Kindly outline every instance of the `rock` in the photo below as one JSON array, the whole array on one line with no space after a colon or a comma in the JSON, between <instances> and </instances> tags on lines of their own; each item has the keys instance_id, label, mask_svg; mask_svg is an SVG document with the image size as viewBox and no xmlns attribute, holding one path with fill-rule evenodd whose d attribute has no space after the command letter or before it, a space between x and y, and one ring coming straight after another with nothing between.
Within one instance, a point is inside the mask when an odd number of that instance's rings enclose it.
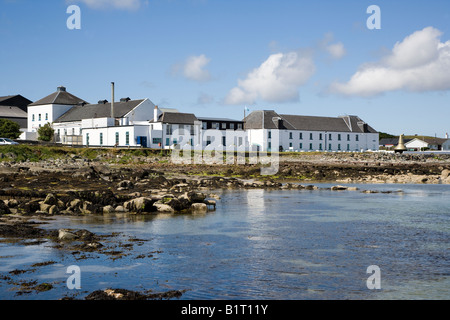
<instances>
[{"instance_id":1,"label":"rock","mask_svg":"<svg viewBox=\"0 0 450 320\"><path fill-rule=\"evenodd\" d=\"M442 180L446 180L450 175L450 170L448 169L444 169L441 173L441 178Z\"/></svg>"},{"instance_id":2,"label":"rock","mask_svg":"<svg viewBox=\"0 0 450 320\"><path fill-rule=\"evenodd\" d=\"M104 206L102 210L104 214L105 213L111 213L115 211L114 207L110 205L106 205L108 206Z\"/></svg>"},{"instance_id":3,"label":"rock","mask_svg":"<svg viewBox=\"0 0 450 320\"><path fill-rule=\"evenodd\" d=\"M52 206L48 204L46 204L43 202L41 203L40 204L40 211L47 213L49 212L49 208Z\"/></svg>"},{"instance_id":4,"label":"rock","mask_svg":"<svg viewBox=\"0 0 450 320\"><path fill-rule=\"evenodd\" d=\"M118 206L114 209L115 211L116 212L126 212L126 209L122 206Z\"/></svg>"},{"instance_id":5,"label":"rock","mask_svg":"<svg viewBox=\"0 0 450 320\"><path fill-rule=\"evenodd\" d=\"M50 193L50 194L47 195L43 203L47 205L55 205L59 202L58 201L55 195Z\"/></svg>"},{"instance_id":6,"label":"rock","mask_svg":"<svg viewBox=\"0 0 450 320\"><path fill-rule=\"evenodd\" d=\"M205 200L206 196L206 195L200 192L196 192L192 191L190 192L188 192L185 194L189 202L194 203L201 203Z\"/></svg>"},{"instance_id":7,"label":"rock","mask_svg":"<svg viewBox=\"0 0 450 320\"><path fill-rule=\"evenodd\" d=\"M4 202L8 207L9 208L13 208L17 207L19 203L18 202L16 199L12 199L8 200L4 201Z\"/></svg>"},{"instance_id":8,"label":"rock","mask_svg":"<svg viewBox=\"0 0 450 320\"><path fill-rule=\"evenodd\" d=\"M360 189L356 187L348 187L349 188L346 190L352 191L356 191Z\"/></svg>"},{"instance_id":9,"label":"rock","mask_svg":"<svg viewBox=\"0 0 450 320\"><path fill-rule=\"evenodd\" d=\"M124 208L129 211L138 213L145 212L151 212L155 211L156 208L153 206L154 200L150 198L144 197L138 197L140 198L133 199L124 203Z\"/></svg>"},{"instance_id":10,"label":"rock","mask_svg":"<svg viewBox=\"0 0 450 320\"><path fill-rule=\"evenodd\" d=\"M338 185L337 186L333 186L332 185L331 190L337 191L335 190L347 190L348 188L349 187Z\"/></svg>"},{"instance_id":11,"label":"rock","mask_svg":"<svg viewBox=\"0 0 450 320\"><path fill-rule=\"evenodd\" d=\"M0 215L8 214L12 213L11 212L8 206L1 200L0 201Z\"/></svg>"},{"instance_id":12,"label":"rock","mask_svg":"<svg viewBox=\"0 0 450 320\"><path fill-rule=\"evenodd\" d=\"M152 205L155 206L158 212L165 212L172 213L176 211L170 206L170 205L157 202L156 202Z\"/></svg>"},{"instance_id":13,"label":"rock","mask_svg":"<svg viewBox=\"0 0 450 320\"><path fill-rule=\"evenodd\" d=\"M193 203L191 206L191 210L195 212L206 212L207 210L207 205L204 203Z\"/></svg>"},{"instance_id":14,"label":"rock","mask_svg":"<svg viewBox=\"0 0 450 320\"><path fill-rule=\"evenodd\" d=\"M71 232L67 229L59 229L58 232L58 238L59 240L72 241L78 238L79 237L75 234Z\"/></svg>"},{"instance_id":15,"label":"rock","mask_svg":"<svg viewBox=\"0 0 450 320\"><path fill-rule=\"evenodd\" d=\"M59 212L59 207L58 209L57 205L55 205L51 206L48 210L48 213L52 215L58 214Z\"/></svg>"},{"instance_id":16,"label":"rock","mask_svg":"<svg viewBox=\"0 0 450 320\"><path fill-rule=\"evenodd\" d=\"M119 189L122 190L126 190L130 189L134 187L133 183L129 180L125 180L120 182L117 184L118 191Z\"/></svg>"}]
</instances>

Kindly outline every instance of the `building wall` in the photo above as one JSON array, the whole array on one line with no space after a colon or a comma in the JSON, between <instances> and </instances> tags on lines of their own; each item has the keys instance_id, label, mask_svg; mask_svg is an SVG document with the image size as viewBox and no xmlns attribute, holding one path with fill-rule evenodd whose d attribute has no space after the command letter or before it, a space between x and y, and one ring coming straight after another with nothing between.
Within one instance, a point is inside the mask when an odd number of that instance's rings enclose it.
<instances>
[{"instance_id":1,"label":"building wall","mask_svg":"<svg viewBox=\"0 0 450 320\"><path fill-rule=\"evenodd\" d=\"M443 143L442 148L442 149L447 151L450 150L450 139L447 140L447 141Z\"/></svg>"},{"instance_id":2,"label":"building wall","mask_svg":"<svg viewBox=\"0 0 450 320\"><path fill-rule=\"evenodd\" d=\"M131 111L127 114L126 114L124 118L128 118L129 122L130 125L134 123L134 121L148 121L153 119L154 117L154 110L155 106L149 99L145 99L144 101Z\"/></svg>"},{"instance_id":3,"label":"building wall","mask_svg":"<svg viewBox=\"0 0 450 320\"><path fill-rule=\"evenodd\" d=\"M51 105L29 106L28 109L28 132L36 132L39 127L44 125L47 123L52 123L59 117L74 106L68 105L61 105L49 104Z\"/></svg>"},{"instance_id":4,"label":"building wall","mask_svg":"<svg viewBox=\"0 0 450 320\"><path fill-rule=\"evenodd\" d=\"M378 133L361 133L306 131L298 130L287 130L249 129L248 132L249 145L259 145L263 151L278 151L275 146L279 146L284 151L293 151L297 152L306 151L356 151L379 150L379 137ZM278 142L276 136L278 133Z\"/></svg>"},{"instance_id":5,"label":"building wall","mask_svg":"<svg viewBox=\"0 0 450 320\"><path fill-rule=\"evenodd\" d=\"M406 143L405 144L405 145L407 149L421 150L424 148L429 148L429 144L421 140L417 139L414 139Z\"/></svg>"}]
</instances>

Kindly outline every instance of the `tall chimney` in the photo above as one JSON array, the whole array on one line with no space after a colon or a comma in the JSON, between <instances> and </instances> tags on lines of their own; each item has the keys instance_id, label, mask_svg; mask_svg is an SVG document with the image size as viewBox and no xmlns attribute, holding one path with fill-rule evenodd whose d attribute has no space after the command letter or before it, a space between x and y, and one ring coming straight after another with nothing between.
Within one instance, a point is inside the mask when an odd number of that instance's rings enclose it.
<instances>
[{"instance_id":1,"label":"tall chimney","mask_svg":"<svg viewBox=\"0 0 450 320\"><path fill-rule=\"evenodd\" d=\"M112 97L111 104L111 118L114 118L114 82L111 82Z\"/></svg>"},{"instance_id":2,"label":"tall chimney","mask_svg":"<svg viewBox=\"0 0 450 320\"><path fill-rule=\"evenodd\" d=\"M156 123L158 120L158 106L155 106L154 111L154 122Z\"/></svg>"}]
</instances>

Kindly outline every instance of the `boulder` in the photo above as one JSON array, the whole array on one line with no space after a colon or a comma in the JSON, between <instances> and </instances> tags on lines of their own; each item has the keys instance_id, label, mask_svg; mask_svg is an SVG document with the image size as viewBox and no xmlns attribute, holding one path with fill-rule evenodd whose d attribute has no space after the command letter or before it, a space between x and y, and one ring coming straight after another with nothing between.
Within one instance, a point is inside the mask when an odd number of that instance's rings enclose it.
<instances>
[{"instance_id":1,"label":"boulder","mask_svg":"<svg viewBox=\"0 0 450 320\"><path fill-rule=\"evenodd\" d=\"M150 212L155 211L156 208L153 206L154 200L150 198L144 197L140 197L131 200L124 203L124 208L129 211L138 213L145 212Z\"/></svg>"},{"instance_id":2,"label":"boulder","mask_svg":"<svg viewBox=\"0 0 450 320\"><path fill-rule=\"evenodd\" d=\"M191 206L191 210L194 212L207 212L207 205L204 203L193 203Z\"/></svg>"},{"instance_id":3,"label":"boulder","mask_svg":"<svg viewBox=\"0 0 450 320\"><path fill-rule=\"evenodd\" d=\"M347 190L348 188L348 187L340 185L336 185L338 186L332 186L331 189L332 190L336 191L341 190Z\"/></svg>"},{"instance_id":4,"label":"boulder","mask_svg":"<svg viewBox=\"0 0 450 320\"><path fill-rule=\"evenodd\" d=\"M102 210L104 214L105 213L111 213L115 211L114 207L110 205L106 205L108 206L104 206Z\"/></svg>"},{"instance_id":5,"label":"boulder","mask_svg":"<svg viewBox=\"0 0 450 320\"><path fill-rule=\"evenodd\" d=\"M43 203L47 205L55 205L59 202L58 201L55 195L51 193L47 195Z\"/></svg>"},{"instance_id":6,"label":"boulder","mask_svg":"<svg viewBox=\"0 0 450 320\"><path fill-rule=\"evenodd\" d=\"M8 206L1 200L0 201L0 215L8 214L12 213L11 212Z\"/></svg>"},{"instance_id":7,"label":"boulder","mask_svg":"<svg viewBox=\"0 0 450 320\"><path fill-rule=\"evenodd\" d=\"M163 212L172 213L176 211L170 206L170 205L157 202L156 202L152 205L157 208L155 209L159 212Z\"/></svg>"},{"instance_id":8,"label":"boulder","mask_svg":"<svg viewBox=\"0 0 450 320\"><path fill-rule=\"evenodd\" d=\"M446 180L450 175L450 170L448 169L444 169L441 173L441 178L442 180Z\"/></svg>"},{"instance_id":9,"label":"boulder","mask_svg":"<svg viewBox=\"0 0 450 320\"><path fill-rule=\"evenodd\" d=\"M67 229L59 229L58 232L58 238L59 240L72 241L78 239L78 236L74 233Z\"/></svg>"}]
</instances>

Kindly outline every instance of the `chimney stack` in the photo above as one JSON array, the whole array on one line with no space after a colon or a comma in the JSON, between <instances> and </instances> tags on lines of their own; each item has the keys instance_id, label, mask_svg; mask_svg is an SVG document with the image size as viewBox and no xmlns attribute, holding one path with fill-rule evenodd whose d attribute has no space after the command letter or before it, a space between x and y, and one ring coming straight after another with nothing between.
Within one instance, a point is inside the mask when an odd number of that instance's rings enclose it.
<instances>
[{"instance_id":1,"label":"chimney stack","mask_svg":"<svg viewBox=\"0 0 450 320\"><path fill-rule=\"evenodd\" d=\"M154 122L156 123L158 120L158 106L155 106L154 111Z\"/></svg>"},{"instance_id":2,"label":"chimney stack","mask_svg":"<svg viewBox=\"0 0 450 320\"><path fill-rule=\"evenodd\" d=\"M111 118L114 118L114 82L111 82L112 97L111 104Z\"/></svg>"}]
</instances>

